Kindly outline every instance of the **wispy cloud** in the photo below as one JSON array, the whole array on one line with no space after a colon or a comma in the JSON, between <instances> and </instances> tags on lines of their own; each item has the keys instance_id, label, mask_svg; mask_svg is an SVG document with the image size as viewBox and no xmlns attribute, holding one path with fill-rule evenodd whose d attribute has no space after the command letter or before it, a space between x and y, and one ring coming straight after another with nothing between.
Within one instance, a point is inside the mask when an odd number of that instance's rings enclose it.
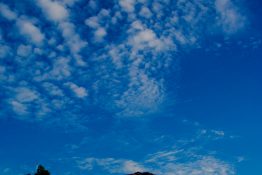
<instances>
[{"instance_id":1,"label":"wispy cloud","mask_svg":"<svg viewBox=\"0 0 262 175\"><path fill-rule=\"evenodd\" d=\"M17 14L15 12L11 11L9 7L6 5L2 3L0 3L0 12L2 16L9 20L15 20L17 18Z\"/></svg>"},{"instance_id":2,"label":"wispy cloud","mask_svg":"<svg viewBox=\"0 0 262 175\"><path fill-rule=\"evenodd\" d=\"M184 150L172 150L166 151L158 152L148 156L142 161L137 162L132 160L119 159L109 158L104 158L100 159L96 158L87 158L81 161L78 161L79 168L88 171L92 171L95 165L103 169L107 172L111 174L115 174L132 173L138 171L149 171L161 175L186 175L190 174L199 175L205 174L206 175L215 175L213 174L222 175L234 175L235 171L233 166L212 156L199 155L192 152L188 152Z\"/></svg>"},{"instance_id":3,"label":"wispy cloud","mask_svg":"<svg viewBox=\"0 0 262 175\"><path fill-rule=\"evenodd\" d=\"M233 2L229 0L216 0L215 3L216 10L219 15L218 18L218 24L222 26L223 30L227 33L233 33L244 27L246 22L246 17L241 14L239 8L233 4Z\"/></svg>"}]
</instances>

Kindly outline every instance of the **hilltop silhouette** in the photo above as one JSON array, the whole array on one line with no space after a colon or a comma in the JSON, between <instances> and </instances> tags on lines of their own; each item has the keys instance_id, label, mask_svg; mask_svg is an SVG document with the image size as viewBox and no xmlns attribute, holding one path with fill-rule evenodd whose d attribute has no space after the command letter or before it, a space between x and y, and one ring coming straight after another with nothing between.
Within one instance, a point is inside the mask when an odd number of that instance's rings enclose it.
<instances>
[{"instance_id":1,"label":"hilltop silhouette","mask_svg":"<svg viewBox=\"0 0 262 175\"><path fill-rule=\"evenodd\" d=\"M137 172L132 174L127 174L130 175L154 175L154 174L147 172Z\"/></svg>"}]
</instances>

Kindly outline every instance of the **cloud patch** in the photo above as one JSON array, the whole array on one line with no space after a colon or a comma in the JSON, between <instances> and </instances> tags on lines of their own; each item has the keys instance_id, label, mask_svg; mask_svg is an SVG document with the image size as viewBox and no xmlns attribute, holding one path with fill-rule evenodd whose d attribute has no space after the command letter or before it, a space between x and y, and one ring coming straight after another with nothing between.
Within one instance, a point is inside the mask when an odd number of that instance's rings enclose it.
<instances>
[{"instance_id":1,"label":"cloud patch","mask_svg":"<svg viewBox=\"0 0 262 175\"><path fill-rule=\"evenodd\" d=\"M163 175L189 175L187 174L201 175L205 174L206 175L235 175L236 173L233 166L212 156L198 155L194 153L183 150L170 150L168 151L158 152L148 156L142 161L137 162L132 160L119 159L111 158L105 158L101 159L97 158L87 158L78 162L79 168L88 172L93 172L94 167L97 166L103 169L107 173L114 174L133 173L139 171L141 172L146 171L152 172L156 174Z\"/></svg>"},{"instance_id":2,"label":"cloud patch","mask_svg":"<svg viewBox=\"0 0 262 175\"><path fill-rule=\"evenodd\" d=\"M16 111L29 111L25 116L32 114L46 116L46 121L52 120L47 116L56 113L60 110L64 110L64 115L72 117L74 121L81 120L81 121L88 120L88 113L84 120L82 115L89 106L98 106L111 113L116 117L139 117L156 112L164 105L167 96L166 79L169 69L179 59L176 54L183 51L201 47L206 37L218 34L227 36L233 34L245 26L245 18L237 4L227 0L218 1L214 0L208 2L204 1L163 1L129 0L113 1L106 5L97 1L89 1L86 5L77 0L38 0L33 3L27 1L24 5L35 6L42 14L28 13L24 8L11 9L7 4L0 3L1 22L5 23L6 29L1 30L1 43L0 47L2 70L1 81L1 87L6 90L7 95L4 100L13 110L16 105ZM10 94L13 89L19 89L21 84L26 84L28 88L34 90L39 98L35 100L24 102L16 99ZM37 109L27 110L36 104L40 107ZM80 4L84 7L83 13L79 13ZM12 31L15 35L8 35L8 30ZM211 31L217 26L216 32ZM12 98L14 103L9 103ZM62 121L65 117L58 118ZM8 42L14 40L18 42ZM71 106L75 106L73 111Z\"/></svg>"},{"instance_id":3,"label":"cloud patch","mask_svg":"<svg viewBox=\"0 0 262 175\"><path fill-rule=\"evenodd\" d=\"M234 5L232 1L228 0L216 0L215 3L216 10L219 15L218 20L218 24L222 26L223 30L227 33L231 34L241 29L245 26L246 20L246 18L241 14L239 9Z\"/></svg>"}]
</instances>

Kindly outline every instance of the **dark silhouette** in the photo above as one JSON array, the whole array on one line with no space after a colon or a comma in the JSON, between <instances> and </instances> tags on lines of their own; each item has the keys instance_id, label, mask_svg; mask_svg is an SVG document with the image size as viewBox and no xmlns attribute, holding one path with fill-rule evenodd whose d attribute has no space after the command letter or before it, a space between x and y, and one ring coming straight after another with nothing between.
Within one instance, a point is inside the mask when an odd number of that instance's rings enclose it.
<instances>
[{"instance_id":1,"label":"dark silhouette","mask_svg":"<svg viewBox=\"0 0 262 175\"><path fill-rule=\"evenodd\" d=\"M51 175L48 170L47 170L43 167L45 166L39 165L38 164L37 171L34 175ZM27 175L31 175L31 173L27 173L29 174L25 174Z\"/></svg>"},{"instance_id":2,"label":"dark silhouette","mask_svg":"<svg viewBox=\"0 0 262 175\"><path fill-rule=\"evenodd\" d=\"M129 174L127 175L154 175L154 174L147 172L141 172L143 173L139 172L135 172L137 173Z\"/></svg>"},{"instance_id":3,"label":"dark silhouette","mask_svg":"<svg viewBox=\"0 0 262 175\"><path fill-rule=\"evenodd\" d=\"M36 171L35 175L50 175L49 171L45 169L42 165L39 165L37 169L37 173Z\"/></svg>"}]
</instances>

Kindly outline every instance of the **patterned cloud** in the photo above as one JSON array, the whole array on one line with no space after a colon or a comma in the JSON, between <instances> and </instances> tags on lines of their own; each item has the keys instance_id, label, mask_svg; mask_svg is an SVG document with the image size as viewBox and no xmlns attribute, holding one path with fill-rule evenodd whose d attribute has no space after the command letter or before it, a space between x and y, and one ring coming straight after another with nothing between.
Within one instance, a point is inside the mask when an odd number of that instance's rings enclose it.
<instances>
[{"instance_id":1,"label":"patterned cloud","mask_svg":"<svg viewBox=\"0 0 262 175\"><path fill-rule=\"evenodd\" d=\"M0 3L0 23L6 27L1 28L0 47L0 78L1 82L0 87L2 94L1 106L8 105L2 116L10 115L20 119L62 123L67 122L78 125L84 125L84 118L88 119L88 109L97 106L119 117L139 117L158 111L165 102L166 95L165 76L173 64L177 64L179 57L174 54L184 50L200 47L205 37L217 35L230 36L245 27L246 17L241 13L241 9L232 1L228 0L218 1L186 1L182 0L172 1L166 0L162 1L152 0L128 0L112 1L104 3L100 1L92 1L86 2L79 0L67 0L61 1L40 0L29 3L29 1L19 6L10 5L7 0ZM30 6L36 10L30 11Z\"/></svg>"}]
</instances>

